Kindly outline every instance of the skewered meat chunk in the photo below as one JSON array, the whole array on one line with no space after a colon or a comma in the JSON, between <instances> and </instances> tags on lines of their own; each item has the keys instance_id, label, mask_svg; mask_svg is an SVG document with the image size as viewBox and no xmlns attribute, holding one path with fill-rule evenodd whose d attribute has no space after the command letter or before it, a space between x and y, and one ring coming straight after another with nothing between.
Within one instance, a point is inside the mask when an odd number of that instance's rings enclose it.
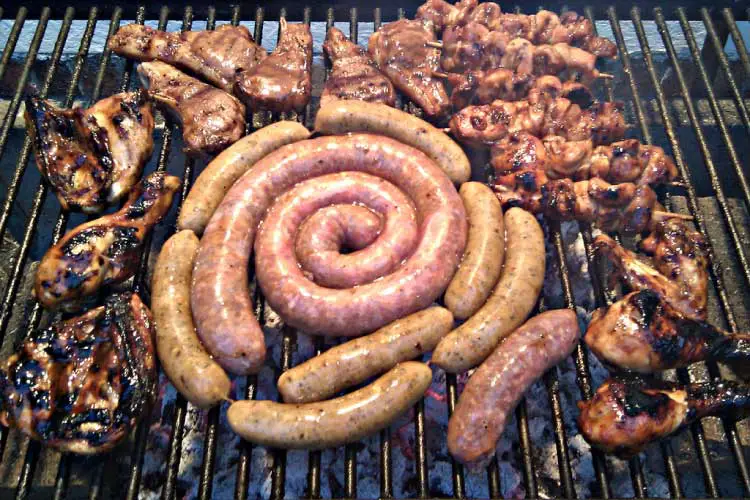
<instances>
[{"instance_id":1,"label":"skewered meat chunk","mask_svg":"<svg viewBox=\"0 0 750 500\"><path fill-rule=\"evenodd\" d=\"M186 153L193 155L205 155L218 153L241 138L245 128L245 108L239 100L227 92L204 83L186 74L163 62L153 61L140 64L138 72L142 82L156 102L163 106L180 120Z\"/></svg>"},{"instance_id":2,"label":"skewered meat chunk","mask_svg":"<svg viewBox=\"0 0 750 500\"><path fill-rule=\"evenodd\" d=\"M750 387L732 382L719 381L681 386L657 380L646 380L639 377L608 378L598 389L591 401L579 401L580 414L578 418L578 426L583 436L592 446L625 459L638 454L650 443L673 434L705 416L714 416L742 414L750 407Z\"/></svg>"},{"instance_id":3,"label":"skewered meat chunk","mask_svg":"<svg viewBox=\"0 0 750 500\"><path fill-rule=\"evenodd\" d=\"M33 332L25 339L18 352L10 356L0 367L0 424L16 427L28 436L61 451L89 455L107 451L124 439L153 398L157 376L153 342L154 330L150 311L133 292L108 296L103 306L91 310L82 315Z\"/></svg>"},{"instance_id":4,"label":"skewered meat chunk","mask_svg":"<svg viewBox=\"0 0 750 500\"><path fill-rule=\"evenodd\" d=\"M264 48L256 44L248 29L243 26L222 25L215 30L175 32L165 32L137 24L130 24L120 28L110 40L108 46L116 54L140 61L163 61L198 76L228 92L232 91L236 76L240 73L254 67L268 55Z\"/></svg>"},{"instance_id":5,"label":"skewered meat chunk","mask_svg":"<svg viewBox=\"0 0 750 500\"><path fill-rule=\"evenodd\" d=\"M252 110L264 109L275 112L300 111L309 103L312 90L311 74L312 60L312 37L308 24L289 24L282 18L280 22L281 37L274 51L258 65L240 74L234 88L236 95Z\"/></svg>"},{"instance_id":6,"label":"skewered meat chunk","mask_svg":"<svg viewBox=\"0 0 750 500\"><path fill-rule=\"evenodd\" d=\"M33 97L26 98L25 120L33 141L37 166L55 193L63 209L95 213L101 211L107 204L119 201L139 179L145 164L152 155L154 122L151 105L145 93L139 91L114 95L99 101L89 108L59 109L48 101Z\"/></svg>"},{"instance_id":7,"label":"skewered meat chunk","mask_svg":"<svg viewBox=\"0 0 750 500\"><path fill-rule=\"evenodd\" d=\"M696 362L709 360L750 362L750 334L730 334L707 323L687 317L664 300L654 291L645 289L631 293L609 307L595 311L585 336L585 341L598 358L617 368L645 373L682 367Z\"/></svg>"},{"instance_id":8,"label":"skewered meat chunk","mask_svg":"<svg viewBox=\"0 0 750 500\"><path fill-rule=\"evenodd\" d=\"M380 102L390 106L395 105L395 92L390 80L377 69L367 51L350 40L338 28L330 27L323 48L332 64L331 73L326 81L321 97L321 107L333 100L339 99L360 100L370 102Z\"/></svg>"},{"instance_id":9,"label":"skewered meat chunk","mask_svg":"<svg viewBox=\"0 0 750 500\"><path fill-rule=\"evenodd\" d=\"M80 309L83 300L95 294L102 286L123 282L135 274L144 242L150 231L168 211L172 203L173 196L180 184L179 178L156 172L145 177L132 191L128 200L119 211L80 225L69 232L55 245L46 252L37 269L34 292L38 301L46 308L73 311Z\"/></svg>"},{"instance_id":10,"label":"skewered meat chunk","mask_svg":"<svg viewBox=\"0 0 750 500\"><path fill-rule=\"evenodd\" d=\"M432 75L438 70L440 62L440 50L427 45L427 43L436 41L435 34L420 21L402 19L388 24L370 36L368 47L369 52L381 71L390 79L394 86L424 110L425 114L434 120L446 115L450 109L450 102L442 82Z\"/></svg>"}]
</instances>

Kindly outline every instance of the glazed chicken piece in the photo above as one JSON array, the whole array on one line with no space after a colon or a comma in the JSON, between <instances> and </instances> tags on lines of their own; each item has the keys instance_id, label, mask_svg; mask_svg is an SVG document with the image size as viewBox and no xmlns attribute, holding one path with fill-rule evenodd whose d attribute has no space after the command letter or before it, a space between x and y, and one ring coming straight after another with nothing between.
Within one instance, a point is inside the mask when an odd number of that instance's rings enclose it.
<instances>
[{"instance_id":1,"label":"glazed chicken piece","mask_svg":"<svg viewBox=\"0 0 750 500\"><path fill-rule=\"evenodd\" d=\"M605 381L590 401L579 401L578 427L585 439L594 447L624 459L630 458L643 451L648 444L671 435L705 416L742 416L750 406L750 387L727 381L720 381L682 386L655 380L646 380L639 377L611 378Z\"/></svg>"},{"instance_id":2,"label":"glazed chicken piece","mask_svg":"<svg viewBox=\"0 0 750 500\"><path fill-rule=\"evenodd\" d=\"M445 28L465 23L478 4L478 0L462 0L453 5L443 0L428 0L416 10L416 19L427 23L437 32L442 32ZM486 2L481 5L487 5L491 2Z\"/></svg>"},{"instance_id":3,"label":"glazed chicken piece","mask_svg":"<svg viewBox=\"0 0 750 500\"><path fill-rule=\"evenodd\" d=\"M58 109L48 101L33 97L26 98L25 115L26 124L31 136L38 168L53 190L64 210L78 210L88 213L98 213L108 204L115 203L127 194L140 177L144 166L152 154L154 121L151 103L144 92L120 93L101 100L88 109Z\"/></svg>"},{"instance_id":4,"label":"glazed chicken piece","mask_svg":"<svg viewBox=\"0 0 750 500\"><path fill-rule=\"evenodd\" d=\"M689 318L661 298L655 291L643 290L629 294L609 307L598 309L593 315L585 336L585 341L598 358L616 368L644 373L683 367L696 362L709 360L750 362L750 334L730 334L707 323Z\"/></svg>"},{"instance_id":5,"label":"glazed chicken piece","mask_svg":"<svg viewBox=\"0 0 750 500\"><path fill-rule=\"evenodd\" d=\"M370 102L378 102L391 106L395 105L395 91L389 79L379 71L365 49L352 42L338 28L330 27L323 48L332 64L331 72L326 81L321 97L321 107L336 99L353 100L360 100Z\"/></svg>"},{"instance_id":6,"label":"glazed chicken piece","mask_svg":"<svg viewBox=\"0 0 750 500\"><path fill-rule=\"evenodd\" d=\"M30 333L17 352L4 361L0 367L0 424L17 428L26 435L60 451L89 455L108 451L126 437L154 396L157 375L154 351L154 329L150 311L133 292L108 296L103 306L91 310L82 315Z\"/></svg>"},{"instance_id":7,"label":"glazed chicken piece","mask_svg":"<svg viewBox=\"0 0 750 500\"><path fill-rule=\"evenodd\" d=\"M594 247L614 268L613 278L622 282L633 290L651 289L674 308L688 318L702 321L706 319L707 309L708 264L706 242L700 233L688 229L683 221L675 218L670 218L655 224L652 234L642 242L642 248L653 255L653 266L641 260L635 253L621 246L608 236L603 234L595 238Z\"/></svg>"},{"instance_id":8,"label":"glazed chicken piece","mask_svg":"<svg viewBox=\"0 0 750 500\"><path fill-rule=\"evenodd\" d=\"M139 64L138 73L143 84L149 91L154 100L179 119L182 126L182 132L186 153L196 156L215 154L221 151L238 140L244 135L245 125L245 107L236 97L222 90L202 82L186 74L163 62L154 61Z\"/></svg>"},{"instance_id":9,"label":"glazed chicken piece","mask_svg":"<svg viewBox=\"0 0 750 500\"><path fill-rule=\"evenodd\" d=\"M156 172L145 177L132 191L129 198L119 211L80 225L69 232L54 246L45 253L37 269L34 291L37 300L46 308L73 311L79 310L85 299L97 293L102 286L124 282L133 275L137 269L144 241L151 230L169 210L174 194L180 186L179 178Z\"/></svg>"},{"instance_id":10,"label":"glazed chicken piece","mask_svg":"<svg viewBox=\"0 0 750 500\"><path fill-rule=\"evenodd\" d=\"M137 24L130 24L120 28L110 40L108 46L116 54L140 61L161 61L198 76L228 92L232 92L236 76L240 73L254 67L268 55L264 48L256 44L248 29L243 26L222 25L215 30L175 32L165 32Z\"/></svg>"},{"instance_id":11,"label":"glazed chicken piece","mask_svg":"<svg viewBox=\"0 0 750 500\"><path fill-rule=\"evenodd\" d=\"M420 107L430 119L438 119L443 117L450 111L450 102L442 82L432 74L440 68L440 50L426 45L437 40L434 33L420 21L402 19L388 24L369 37L368 51L379 68L391 81L395 87Z\"/></svg>"},{"instance_id":12,"label":"glazed chicken piece","mask_svg":"<svg viewBox=\"0 0 750 500\"><path fill-rule=\"evenodd\" d=\"M305 24L289 24L282 18L280 22L281 37L275 49L264 61L253 68L243 72L238 76L234 89L237 96L252 110L262 109L275 112L300 111L309 103L312 90L311 74L312 60L312 37L309 26Z\"/></svg>"}]
</instances>

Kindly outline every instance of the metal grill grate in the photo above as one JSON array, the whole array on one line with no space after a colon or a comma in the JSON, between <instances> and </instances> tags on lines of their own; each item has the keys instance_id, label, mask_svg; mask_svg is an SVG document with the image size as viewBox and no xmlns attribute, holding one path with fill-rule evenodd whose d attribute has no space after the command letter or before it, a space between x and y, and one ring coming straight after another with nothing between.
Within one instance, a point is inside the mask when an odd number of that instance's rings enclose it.
<instances>
[{"instance_id":1,"label":"metal grill grate","mask_svg":"<svg viewBox=\"0 0 750 500\"><path fill-rule=\"evenodd\" d=\"M665 12L677 20L688 47L689 59L679 57L662 7L648 5L666 53L666 61L655 61L639 7L579 8L592 20L607 20L620 52L619 61L610 64L619 84L623 84L640 140L669 147L685 183L675 183L662 190L661 197L667 209L691 213L699 230L708 237L716 322L724 322L733 333L741 326L749 311L730 296L727 283L739 280L739 289L750 289L749 245L745 239L750 198L746 166L741 158L747 144L735 142L738 133L729 126L725 104L731 99L744 129L743 140L750 134L750 120L742 88L743 79L750 76L750 58L734 15L750 15L737 10L712 11L698 7ZM0 155L17 157L0 216L0 241L7 235L12 219L22 219L24 230L11 260L9 277L1 282L0 341L6 341L12 316L19 314L26 297L19 297L35 242L50 239L37 231L44 213L55 212L51 241L57 241L74 223L55 203L45 206L49 189L40 181L27 213L19 209L21 187L31 160L31 141L27 135L18 151L8 151L9 138L50 20L63 18L39 93L46 97L60 70L60 60L74 20L82 8L35 7L19 7L0 60L0 81L11 66L14 52L26 52L0 131ZM69 455L60 456L52 489L39 487L34 480L44 453L37 442L29 442L22 457L11 454L6 447L11 431L0 427L0 457L5 461L21 461L20 474L14 485L16 498L39 496L105 498L121 494L130 499L138 498L143 482L143 463L151 421L144 418L126 449L94 461L81 461ZM182 30L190 30L194 18L207 21L207 29L214 29L218 18L236 24L247 17L253 22L255 40L263 40L264 23L288 16L290 21L324 21L329 29L336 20L348 19L351 39L357 40L359 25L370 22L376 30L382 22L406 15L404 9L391 9L386 16L380 9L302 7L290 4L290 9L257 7L253 13L234 5L201 8L166 6L157 11L160 30L182 13ZM541 486L526 400L516 410L519 443L518 461L524 492L530 497L550 494L570 498L577 496L569 429L574 415L564 410L558 373L553 369L543 377L553 424L559 484ZM705 421L692 425L692 455L699 463L705 495L713 498L727 493L726 481L739 485L737 493L750 496L750 479L740 434L745 423L722 421L727 456L712 454ZM144 23L154 12L144 7L90 7L62 105L71 106L79 92L97 22L109 22L108 36L112 36L124 18ZM189 404L179 395L169 418L171 429L161 489L163 498L175 498ZM432 494L429 464L434 452L428 445L424 401L420 401L413 412L415 496L425 498ZM197 472L198 498L210 498L217 461L218 434L230 430L220 425L220 411L216 407L207 413L201 469ZM559 276L564 306L575 309L574 283L563 231L558 223L548 223L547 232ZM680 458L669 440L649 449L647 457L660 456L671 497L683 497L687 478L680 474ZM591 253L592 228L580 225L596 306L610 304L613 296ZM380 497L394 496L392 433L388 428L379 434ZM611 460L594 451L592 459L595 496L613 497ZM235 499L248 497L253 446L242 442L236 467ZM587 350L581 344L573 354L578 389L585 400L594 392ZM326 466L319 451L307 453L307 496L316 498L321 496L321 478ZM343 496L357 497L358 447L353 444L345 448ZM285 497L287 453L273 450L270 495L275 498ZM175 124L166 116L155 169L166 170L178 137ZM634 457L628 464L633 494L638 497L653 495L642 460ZM315 111L311 104L303 114L282 116L256 112L248 126L248 133L280 118L295 119L311 127ZM109 50L103 50L88 103L100 99L111 63ZM283 371L291 366L296 333L284 328L279 365ZM496 456L487 470L487 491L492 498L502 495L501 473ZM132 287L146 296L150 248L148 243ZM452 463L452 495L463 498L468 490L463 466ZM642 59L637 62L629 53L621 19L632 22ZM459 392L456 376L446 376L446 413L452 412ZM181 202L188 190L200 163L190 159L184 161ZM36 328L48 316L37 304L26 311L25 328ZM18 47L19 37L29 17L39 20L28 47ZM120 77L119 91L134 87L133 62L127 62ZM107 461L125 459L128 477L109 477ZM737 49L740 69L734 70L724 51L729 35ZM256 375L242 381L245 399L255 398L259 386ZM87 492L70 487L71 473L89 476ZM622 98L618 86L607 80L601 88L605 99ZM707 34L701 49L690 20L700 20ZM705 96L714 124L709 124L694 99ZM677 371L677 379L685 383L705 374L685 369ZM709 211L698 196L700 191L719 204L716 212ZM256 316L264 319L264 300L256 288ZM741 219L727 191L745 201ZM675 118L674 97L678 97L688 119ZM705 376L715 378L723 376L716 364L707 364ZM689 126L698 147L681 142ZM731 171L725 172L718 158L726 153ZM709 128L718 132L723 148L707 134ZM654 138L655 121L663 128L664 138ZM716 470L720 460L722 471L732 470L731 479ZM399 106L414 111L409 103L399 99ZM698 185L694 179L708 178L708 185ZM645 72L646 82L638 80L637 71ZM321 339L314 345L319 353L324 347ZM727 92L713 85L721 79ZM716 234L726 233L729 246ZM674 85L674 94L664 89L666 84ZM11 490L1 490L3 498L11 496ZM10 11L0 8L0 19ZM741 276L728 275L736 268Z\"/></svg>"}]
</instances>

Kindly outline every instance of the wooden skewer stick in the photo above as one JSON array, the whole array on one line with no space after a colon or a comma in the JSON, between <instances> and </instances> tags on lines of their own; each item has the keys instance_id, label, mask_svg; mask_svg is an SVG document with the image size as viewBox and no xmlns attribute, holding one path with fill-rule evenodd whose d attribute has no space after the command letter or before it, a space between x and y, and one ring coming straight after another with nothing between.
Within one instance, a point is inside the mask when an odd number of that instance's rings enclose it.
<instances>
[{"instance_id":1,"label":"wooden skewer stick","mask_svg":"<svg viewBox=\"0 0 750 500\"><path fill-rule=\"evenodd\" d=\"M689 221L695 220L692 215L656 210L652 212L652 218L656 218L659 220L664 220L674 218Z\"/></svg>"},{"instance_id":2,"label":"wooden skewer stick","mask_svg":"<svg viewBox=\"0 0 750 500\"><path fill-rule=\"evenodd\" d=\"M437 129L440 130L445 133L450 133L451 130L450 127L443 127L445 128L441 128Z\"/></svg>"},{"instance_id":3,"label":"wooden skewer stick","mask_svg":"<svg viewBox=\"0 0 750 500\"><path fill-rule=\"evenodd\" d=\"M434 41L430 41L425 43L427 47L428 46L433 48L437 48L442 50L443 46L443 44L442 42Z\"/></svg>"},{"instance_id":4,"label":"wooden skewer stick","mask_svg":"<svg viewBox=\"0 0 750 500\"><path fill-rule=\"evenodd\" d=\"M222 398L222 400L231 404L235 403L236 401L230 398L226 397L224 398Z\"/></svg>"},{"instance_id":5,"label":"wooden skewer stick","mask_svg":"<svg viewBox=\"0 0 750 500\"><path fill-rule=\"evenodd\" d=\"M432 72L432 76L438 78L447 79L449 76L449 74L444 72L434 71Z\"/></svg>"},{"instance_id":6,"label":"wooden skewer stick","mask_svg":"<svg viewBox=\"0 0 750 500\"><path fill-rule=\"evenodd\" d=\"M597 78L608 79L614 79L614 75L609 73L605 73L599 72L597 76Z\"/></svg>"}]
</instances>

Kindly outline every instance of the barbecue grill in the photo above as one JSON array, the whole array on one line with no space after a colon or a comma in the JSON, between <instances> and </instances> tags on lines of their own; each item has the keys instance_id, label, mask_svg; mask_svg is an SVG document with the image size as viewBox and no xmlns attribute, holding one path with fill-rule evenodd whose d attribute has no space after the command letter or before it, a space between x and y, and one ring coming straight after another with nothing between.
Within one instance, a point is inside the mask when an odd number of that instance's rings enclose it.
<instances>
[{"instance_id":1,"label":"barbecue grill","mask_svg":"<svg viewBox=\"0 0 750 500\"><path fill-rule=\"evenodd\" d=\"M750 423L708 417L676 438L649 447L647 452L625 463L590 451L576 433L574 400L590 398L604 371L581 345L568 363L547 373L519 406L506 434L507 451L499 454L482 474L470 473L446 455L444 424L459 394L460 380L448 375L439 391L418 403L410 415L365 442L326 452L286 452L255 447L233 438L220 408L200 413L164 384L157 402L127 442L108 455L90 458L61 455L0 427L0 498L119 498L154 497L245 498L249 496L438 497L525 495L529 497L622 496L750 496L750 477L746 456L750 448ZM615 39L620 58L601 67L616 76L594 88L602 99L625 101L631 135L665 148L674 157L683 181L666 186L659 194L667 209L692 215L699 230L708 236L711 260L710 321L733 332L750 328L750 217L747 155L750 151L750 124L744 82L750 75L750 57L741 29L747 30L750 8L722 0L709 8L687 1L678 9L645 0L636 5L596 6L575 0L565 4L595 21L601 35ZM28 278L41 251L84 218L62 212L34 168L30 140L18 118L23 96L33 86L40 95L58 98L64 106L92 103L103 96L137 86L133 63L111 56L110 51L92 52L96 32L111 36L123 23L156 21L163 30L169 21L180 21L183 30L249 21L256 39L271 49L279 17L313 24L315 39L314 95L319 95L326 73L320 53L325 28L348 21L350 38L365 43L367 32L401 16L412 17L417 5L349 6L305 5L301 2L262 6L202 5L104 5L83 1L70 6L36 4L0 7L0 16L10 27L0 62L2 125L0 132L0 180L5 192L0 217L2 244L0 335L5 355L29 329L54 319L29 298ZM611 303L613 297L602 268L591 252L592 229L584 224L547 222L548 276L540 308L591 308ZM321 351L327 346L321 339L313 342L278 324L256 289L256 312L267 327L277 329L278 348L269 352L278 368L235 381L235 398L274 397L275 378L298 358L297 350ZM182 199L205 162L182 157L179 127L167 116L157 130L157 152L148 168L174 172L183 177ZM174 226L176 207L148 244L131 287L148 299L149 265ZM735 376L722 367L708 363L666 375L682 382ZM256 113L247 129L248 133L283 116ZM312 126L317 99L303 113L284 116ZM55 43L48 59L39 58L42 43ZM63 57L66 47L79 47L67 65ZM473 158L479 177L484 159L479 155ZM418 114L419 110L402 99L399 105Z\"/></svg>"}]
</instances>

